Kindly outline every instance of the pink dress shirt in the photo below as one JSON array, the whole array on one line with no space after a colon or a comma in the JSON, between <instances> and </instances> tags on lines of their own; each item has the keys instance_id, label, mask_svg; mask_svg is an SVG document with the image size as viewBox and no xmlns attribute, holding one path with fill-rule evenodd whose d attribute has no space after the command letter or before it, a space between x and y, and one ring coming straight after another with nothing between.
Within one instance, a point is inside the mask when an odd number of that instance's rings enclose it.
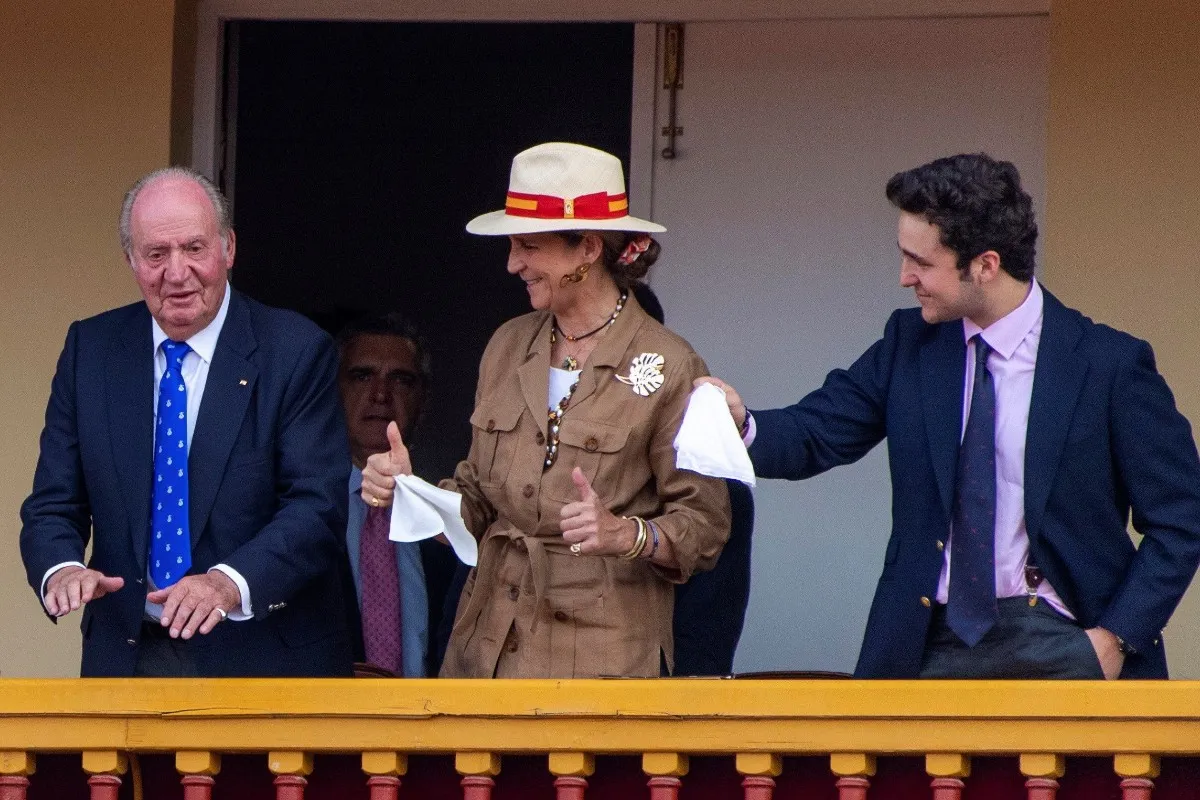
<instances>
[{"instance_id":1,"label":"pink dress shirt","mask_svg":"<svg viewBox=\"0 0 1200 800\"><path fill-rule=\"evenodd\" d=\"M968 343L965 364L963 400L963 432L970 409L975 346L970 339L979 333L992 349L987 363L996 388L996 490L995 567L996 597L1003 598L1027 595L1024 570L1029 554L1029 541L1024 518L1024 472L1025 446L1036 361L1043 319L1043 291L1034 280L1026 298L1019 307L984 330L968 319L963 319L964 335ZM946 545L936 598L939 603L947 603L953 531ZM1037 589L1037 595L1063 615L1073 618L1052 586L1044 579Z\"/></svg>"}]
</instances>

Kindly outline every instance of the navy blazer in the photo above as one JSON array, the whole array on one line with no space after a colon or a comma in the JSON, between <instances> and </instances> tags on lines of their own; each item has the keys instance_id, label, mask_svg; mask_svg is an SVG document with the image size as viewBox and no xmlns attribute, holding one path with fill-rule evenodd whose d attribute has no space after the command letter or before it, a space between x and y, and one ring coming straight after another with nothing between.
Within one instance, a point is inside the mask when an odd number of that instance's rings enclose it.
<instances>
[{"instance_id":1,"label":"navy blazer","mask_svg":"<svg viewBox=\"0 0 1200 800\"><path fill-rule=\"evenodd\" d=\"M1200 563L1200 464L1188 421L1179 413L1147 343L1089 319L1047 293L1031 399L1025 455L1025 519L1033 558L1083 627L1105 626L1138 651L1125 661L1122 678L1167 677L1161 633ZM961 433L966 348L962 323L925 324L918 308L895 311L881 338L848 369L831 371L823 386L786 409L753 412L758 432L749 453L760 477L801 479L856 460L887 437L892 487L893 526L856 669L858 677L911 678L918 674L932 610L921 599L934 597L944 557L937 545L949 535L957 454ZM1132 525L1144 538L1136 550L1126 530L1132 514Z\"/></svg>"},{"instance_id":2,"label":"navy blazer","mask_svg":"<svg viewBox=\"0 0 1200 800\"><path fill-rule=\"evenodd\" d=\"M265 306L234 291L210 368L189 454L192 575L223 562L241 573L250 588L254 620L220 622L211 633L189 640L199 670L203 676L297 676L350 675L352 665L338 567L346 515L345 467L348 442L336 386L336 353L331 339L301 315ZM84 561L85 546L92 539L91 568L126 580L123 589L87 604L82 614L82 676L133 676L145 603L153 447L153 346L149 310L140 302L71 324L53 381L32 492L22 507L21 551L30 584L39 595L45 570L64 561Z\"/></svg>"}]
</instances>

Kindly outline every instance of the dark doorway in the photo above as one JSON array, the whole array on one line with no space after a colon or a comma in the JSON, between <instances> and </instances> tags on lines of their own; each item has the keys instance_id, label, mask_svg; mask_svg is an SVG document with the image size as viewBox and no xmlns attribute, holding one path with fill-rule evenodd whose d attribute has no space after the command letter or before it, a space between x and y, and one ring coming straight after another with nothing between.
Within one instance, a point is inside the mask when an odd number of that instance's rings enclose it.
<instances>
[{"instance_id":1,"label":"dark doorway","mask_svg":"<svg viewBox=\"0 0 1200 800\"><path fill-rule=\"evenodd\" d=\"M478 362L488 338L500 323L529 310L524 287L504 270L508 240L468 235L463 226L472 216L502 207L511 157L517 152L541 141L568 140L597 146L629 162L633 58L632 24L498 24L239 22L228 24L231 91L236 100L230 131L236 155L229 178L239 243L233 285L259 300L305 313L333 331L355 313L401 310L425 332L433 358L434 382L412 453L417 472L430 480L450 475L467 450Z\"/></svg>"}]
</instances>

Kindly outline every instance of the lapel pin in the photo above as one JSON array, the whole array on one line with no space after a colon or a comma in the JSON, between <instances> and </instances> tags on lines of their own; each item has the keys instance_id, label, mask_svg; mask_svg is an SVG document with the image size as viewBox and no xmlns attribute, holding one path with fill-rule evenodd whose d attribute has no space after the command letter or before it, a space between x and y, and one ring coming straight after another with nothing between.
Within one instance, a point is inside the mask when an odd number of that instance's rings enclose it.
<instances>
[{"instance_id":1,"label":"lapel pin","mask_svg":"<svg viewBox=\"0 0 1200 800\"><path fill-rule=\"evenodd\" d=\"M239 385L241 386L245 386L248 384L248 380L243 378L239 380Z\"/></svg>"}]
</instances>

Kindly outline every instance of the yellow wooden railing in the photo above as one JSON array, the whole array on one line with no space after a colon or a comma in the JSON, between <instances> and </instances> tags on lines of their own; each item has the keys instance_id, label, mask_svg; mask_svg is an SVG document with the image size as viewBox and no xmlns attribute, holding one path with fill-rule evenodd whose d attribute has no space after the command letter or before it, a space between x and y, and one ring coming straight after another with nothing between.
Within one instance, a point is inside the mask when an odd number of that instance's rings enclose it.
<instances>
[{"instance_id":1,"label":"yellow wooden railing","mask_svg":"<svg viewBox=\"0 0 1200 800\"><path fill-rule=\"evenodd\" d=\"M221 754L266 753L272 774L298 780L312 772L314 755L334 753L359 755L364 775L392 779L405 773L409 757L453 753L458 774L487 780L500 772L506 754L545 754L551 776L582 779L593 772L597 755L636 755L647 776L674 780L688 772L688 756L730 755L743 777L769 779L780 775L784 756L825 756L843 797L861 797L880 757L905 756L922 758L935 797L954 797L976 757L1015 757L1024 778L1051 784L1063 775L1066 757L1088 755L1110 758L1114 776L1128 791L1149 786L1163 758L1192 758L1200 753L1200 684L1189 682L931 682L679 679L558 681L328 680L0 680L0 796L36 770L38 754L81 753L85 773L118 777L127 772L130 754L171 754L181 775L209 779L220 772Z\"/></svg>"}]
</instances>

